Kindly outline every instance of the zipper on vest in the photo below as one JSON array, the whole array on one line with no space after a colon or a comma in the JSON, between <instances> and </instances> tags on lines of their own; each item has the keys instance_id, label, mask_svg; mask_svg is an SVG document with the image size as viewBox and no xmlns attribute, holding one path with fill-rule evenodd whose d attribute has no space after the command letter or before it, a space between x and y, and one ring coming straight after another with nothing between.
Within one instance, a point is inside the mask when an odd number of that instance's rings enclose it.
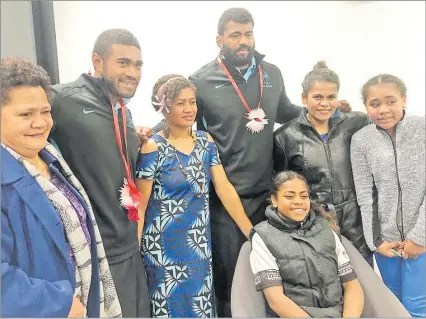
<instances>
[{"instance_id":1,"label":"zipper on vest","mask_svg":"<svg viewBox=\"0 0 426 319\"><path fill-rule=\"evenodd\" d=\"M404 228L404 224L402 210L402 191L399 177L398 168L397 156L396 145L396 131L395 134L395 138L394 140L390 134L386 132L389 137L391 140L394 154L396 173L397 177L398 191L398 201L396 219L397 228L400 234L401 241L405 241Z\"/></svg>"}]
</instances>

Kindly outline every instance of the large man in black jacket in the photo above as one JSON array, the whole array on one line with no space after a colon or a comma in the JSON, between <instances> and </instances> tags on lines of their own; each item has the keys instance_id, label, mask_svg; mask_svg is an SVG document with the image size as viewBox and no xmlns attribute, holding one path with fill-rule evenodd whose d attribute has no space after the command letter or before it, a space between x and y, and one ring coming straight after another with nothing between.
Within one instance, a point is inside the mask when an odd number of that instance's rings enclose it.
<instances>
[{"instance_id":1,"label":"large man in black jacket","mask_svg":"<svg viewBox=\"0 0 426 319\"><path fill-rule=\"evenodd\" d=\"M286 93L282 75L278 67L265 61L263 55L255 51L255 42L253 32L254 22L250 13L244 8L232 8L225 11L219 19L216 42L220 50L219 57L202 67L190 77L197 88L197 129L206 131L211 134L218 147L221 160L228 177L240 196L245 211L254 225L265 219L266 200L269 194L269 188L273 171L273 137L274 123L285 123L297 117L303 109L291 103ZM242 245L246 239L228 214L216 195L212 185L210 199L212 243L212 253L215 293L217 297L218 316L231 317L230 306L231 285L238 255ZM258 112L246 118L247 113L260 106L266 116ZM157 131L162 129L161 123L152 130ZM234 86L233 81L240 91L241 99ZM243 100L247 103L247 109Z\"/></svg>"},{"instance_id":2,"label":"large man in black jacket","mask_svg":"<svg viewBox=\"0 0 426 319\"><path fill-rule=\"evenodd\" d=\"M209 132L217 144L221 160L230 181L236 189L241 199L246 213L254 225L265 219L266 200L273 171L272 151L274 122L284 123L298 116L302 108L292 104L286 94L282 76L278 67L264 61L264 56L256 51L253 30L254 22L250 13L246 9L235 8L225 11L219 19L216 42L221 51L219 55L223 65L216 58L189 77L197 87L197 129L205 130ZM218 316L231 317L230 306L231 285L238 255L242 245L246 239L229 216L213 191L210 198L212 245L212 254L215 292L217 297ZM263 130L253 134L246 126L249 121L245 116L248 112L231 82L235 82L250 109L255 109L259 105L266 115L262 122ZM225 68L230 73L228 78ZM260 79L260 68L263 74Z\"/></svg>"},{"instance_id":3,"label":"large man in black jacket","mask_svg":"<svg viewBox=\"0 0 426 319\"><path fill-rule=\"evenodd\" d=\"M137 237L137 222L130 220L119 202L119 191L123 184L124 178L128 178L124 165L122 154L129 159L131 174L133 178L140 143L129 111L120 100L133 97L140 81L142 61L139 42L129 31L122 29L110 29L100 34L94 46L92 59L95 72L94 76L83 74L74 82L54 86L54 96L52 104L52 114L55 126L51 136L58 145L65 159L89 195L97 223L102 236L107 257L122 309L123 317L150 317L150 306L145 271ZM123 145L120 149L116 140L117 135L113 119L116 114L117 127ZM124 139L125 132L127 133L127 146ZM123 115L127 117L124 125Z\"/></svg>"}]
</instances>

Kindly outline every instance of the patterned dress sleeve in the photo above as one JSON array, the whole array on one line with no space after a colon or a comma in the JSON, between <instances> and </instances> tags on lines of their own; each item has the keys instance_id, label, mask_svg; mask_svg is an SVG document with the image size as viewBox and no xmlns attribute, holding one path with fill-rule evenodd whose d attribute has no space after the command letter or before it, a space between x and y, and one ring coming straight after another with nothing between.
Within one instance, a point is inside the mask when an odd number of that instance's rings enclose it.
<instances>
[{"instance_id":1,"label":"patterned dress sleeve","mask_svg":"<svg viewBox=\"0 0 426 319\"><path fill-rule=\"evenodd\" d=\"M139 153L136 165L136 178L141 179L148 179L153 180L158 170L159 155L159 151L157 149L156 151L149 153Z\"/></svg>"},{"instance_id":2,"label":"patterned dress sleeve","mask_svg":"<svg viewBox=\"0 0 426 319\"><path fill-rule=\"evenodd\" d=\"M210 166L216 166L221 165L221 161L219 157L219 154L218 149L215 143L210 141L208 146L209 148Z\"/></svg>"},{"instance_id":3,"label":"patterned dress sleeve","mask_svg":"<svg viewBox=\"0 0 426 319\"><path fill-rule=\"evenodd\" d=\"M338 262L338 274L340 278L342 283L348 282L358 278L357 277L357 276L351 265L349 256L348 255L346 251L337 234L333 231L334 237L335 237L336 247L336 251Z\"/></svg>"},{"instance_id":4,"label":"patterned dress sleeve","mask_svg":"<svg viewBox=\"0 0 426 319\"><path fill-rule=\"evenodd\" d=\"M250 262L251 268L255 278L255 286L258 291L268 288L282 285L282 281L278 266L275 258L272 254L268 249L260 236L256 232L251 239L252 249L250 256Z\"/></svg>"}]
</instances>

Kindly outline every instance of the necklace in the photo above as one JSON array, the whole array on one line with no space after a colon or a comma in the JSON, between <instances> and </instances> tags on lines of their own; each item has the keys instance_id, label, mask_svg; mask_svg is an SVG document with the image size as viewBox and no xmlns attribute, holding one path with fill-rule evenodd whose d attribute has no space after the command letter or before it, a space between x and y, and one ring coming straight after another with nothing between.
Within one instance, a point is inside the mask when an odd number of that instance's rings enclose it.
<instances>
[{"instance_id":1,"label":"necklace","mask_svg":"<svg viewBox=\"0 0 426 319\"><path fill-rule=\"evenodd\" d=\"M190 187L192 192L195 197L200 198L203 194L207 193L206 184L206 174L204 171L203 162L202 162L197 163L201 166L201 168L200 172L203 178L202 181L201 186L196 177L193 178L196 183L200 188L200 193L196 193L191 186L190 184ZM187 182L191 179L191 177L185 170L183 166L177 153L177 148L176 150L175 146L170 143L168 143L171 147L172 148L176 158L177 159L179 168L184 176ZM194 136L191 134L192 137L194 141L195 144L196 142Z\"/></svg>"}]
</instances>

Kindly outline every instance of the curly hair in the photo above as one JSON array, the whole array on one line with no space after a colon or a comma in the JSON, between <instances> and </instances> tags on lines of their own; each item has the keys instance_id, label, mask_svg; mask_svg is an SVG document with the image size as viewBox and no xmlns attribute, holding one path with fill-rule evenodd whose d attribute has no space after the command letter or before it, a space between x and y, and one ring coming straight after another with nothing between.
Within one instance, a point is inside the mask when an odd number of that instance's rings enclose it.
<instances>
[{"instance_id":1,"label":"curly hair","mask_svg":"<svg viewBox=\"0 0 426 319\"><path fill-rule=\"evenodd\" d=\"M125 29L116 28L114 29L109 29L102 32L97 38L95 42L94 47L92 52L97 54L103 58L107 57L110 47L114 44L130 46L134 46L140 50L140 45L136 37L129 31Z\"/></svg>"},{"instance_id":2,"label":"curly hair","mask_svg":"<svg viewBox=\"0 0 426 319\"><path fill-rule=\"evenodd\" d=\"M328 68L327 64L323 61L318 61L314 67L305 77L302 83L303 93L308 94L315 82L320 81L318 82L323 82L336 83L338 92L340 88L340 81L338 76L335 72Z\"/></svg>"},{"instance_id":3,"label":"curly hair","mask_svg":"<svg viewBox=\"0 0 426 319\"><path fill-rule=\"evenodd\" d=\"M15 57L7 57L1 59L0 65L1 83L1 98L0 102L2 105L10 102L9 95L10 90L19 87L27 86L38 87L38 86L42 87L46 94L49 101L51 97L51 80L45 69L40 66L34 64L25 58Z\"/></svg>"},{"instance_id":4,"label":"curly hair","mask_svg":"<svg viewBox=\"0 0 426 319\"><path fill-rule=\"evenodd\" d=\"M164 94L167 105L172 105L175 100L182 90L186 88L192 88L196 93L196 88L192 82L183 76L178 74L170 74L162 77L156 82L153 88L151 99L152 103L159 102L156 97L157 96L160 100ZM153 104L154 109L157 111L159 110L159 106Z\"/></svg>"},{"instance_id":5,"label":"curly hair","mask_svg":"<svg viewBox=\"0 0 426 319\"><path fill-rule=\"evenodd\" d=\"M272 182L271 187L271 195L277 196L278 191L283 184L289 181L294 179L298 179L304 182L309 192L310 192L309 184L305 178L301 175L293 171L284 171L275 175ZM339 234L339 227L336 220L336 216L329 212L321 205L313 201L310 201L311 210L313 210L316 214L321 216L327 220L331 228Z\"/></svg>"}]
</instances>

